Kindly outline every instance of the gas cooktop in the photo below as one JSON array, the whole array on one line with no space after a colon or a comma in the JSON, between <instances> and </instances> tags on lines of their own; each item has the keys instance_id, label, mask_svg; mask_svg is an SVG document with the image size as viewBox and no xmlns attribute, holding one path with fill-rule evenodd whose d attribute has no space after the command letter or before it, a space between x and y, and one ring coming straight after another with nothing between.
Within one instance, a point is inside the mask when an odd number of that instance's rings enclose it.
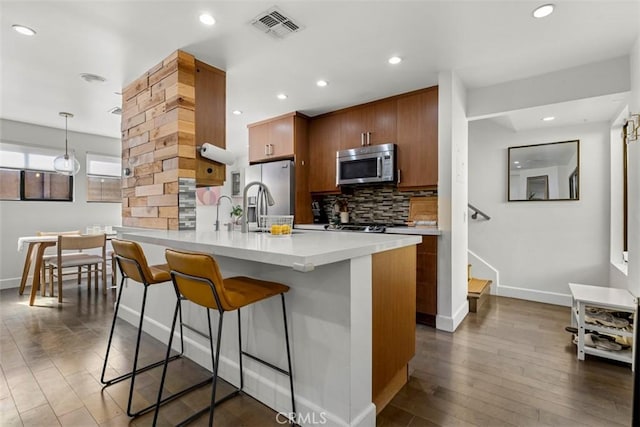
<instances>
[{"instance_id":1,"label":"gas cooktop","mask_svg":"<svg viewBox=\"0 0 640 427\"><path fill-rule=\"evenodd\" d=\"M383 224L331 224L325 226L325 230L330 231L342 231L359 232L380 233L384 233L387 226Z\"/></svg>"}]
</instances>

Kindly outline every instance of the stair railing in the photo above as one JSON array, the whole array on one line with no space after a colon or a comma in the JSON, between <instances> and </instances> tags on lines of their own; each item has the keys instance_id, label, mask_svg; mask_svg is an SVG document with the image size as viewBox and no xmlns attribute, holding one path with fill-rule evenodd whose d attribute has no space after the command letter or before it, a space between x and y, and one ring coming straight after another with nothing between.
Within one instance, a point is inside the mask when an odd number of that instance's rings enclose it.
<instances>
[{"instance_id":1,"label":"stair railing","mask_svg":"<svg viewBox=\"0 0 640 427\"><path fill-rule=\"evenodd\" d=\"M478 215L480 215L486 219L486 220L490 220L492 218L485 213L474 206L472 204L468 203L468 208L472 210L473 212L473 214L471 216L472 219L478 219Z\"/></svg>"}]
</instances>

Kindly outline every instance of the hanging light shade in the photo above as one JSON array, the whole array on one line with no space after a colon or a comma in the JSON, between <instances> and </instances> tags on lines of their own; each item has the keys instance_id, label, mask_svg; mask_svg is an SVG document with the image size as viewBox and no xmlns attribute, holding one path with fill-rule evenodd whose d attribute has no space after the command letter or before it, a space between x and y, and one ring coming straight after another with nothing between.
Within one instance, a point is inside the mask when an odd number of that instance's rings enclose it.
<instances>
[{"instance_id":1,"label":"hanging light shade","mask_svg":"<svg viewBox=\"0 0 640 427\"><path fill-rule=\"evenodd\" d=\"M60 112L59 115L65 118L65 154L59 156L54 159L54 170L58 173L66 175L76 175L80 169L80 164L75 157L75 153L73 151L69 152L68 147L68 118L73 117L73 113L64 112Z\"/></svg>"}]
</instances>

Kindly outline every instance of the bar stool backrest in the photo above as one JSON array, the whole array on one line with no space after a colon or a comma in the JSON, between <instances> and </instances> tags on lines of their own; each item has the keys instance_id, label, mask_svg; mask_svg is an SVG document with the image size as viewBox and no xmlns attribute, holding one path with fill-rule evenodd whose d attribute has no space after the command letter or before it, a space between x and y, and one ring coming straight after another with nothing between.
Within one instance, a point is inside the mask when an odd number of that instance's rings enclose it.
<instances>
[{"instance_id":1,"label":"bar stool backrest","mask_svg":"<svg viewBox=\"0 0 640 427\"><path fill-rule=\"evenodd\" d=\"M142 283L153 283L153 275L149 267L147 260L141 247L138 243L131 241L116 239L111 240L112 247L116 255L116 256L135 262L120 262L119 264L124 274L133 280ZM143 276L140 275L142 271Z\"/></svg>"},{"instance_id":2,"label":"bar stool backrest","mask_svg":"<svg viewBox=\"0 0 640 427\"><path fill-rule=\"evenodd\" d=\"M226 311L235 310L237 307L230 303L224 286L224 282L217 263L213 257L207 254L177 251L178 250L167 249L165 255L170 268L176 285L180 293L189 300L204 307ZM216 293L220 302L219 308L216 299ZM175 272L179 274L173 274Z\"/></svg>"}]
</instances>

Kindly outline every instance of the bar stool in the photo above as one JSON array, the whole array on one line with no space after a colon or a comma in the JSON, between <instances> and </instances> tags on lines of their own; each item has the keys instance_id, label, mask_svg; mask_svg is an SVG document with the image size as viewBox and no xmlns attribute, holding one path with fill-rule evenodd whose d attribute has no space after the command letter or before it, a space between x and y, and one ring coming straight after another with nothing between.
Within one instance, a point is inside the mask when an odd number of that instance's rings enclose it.
<instances>
[{"instance_id":1,"label":"bar stool","mask_svg":"<svg viewBox=\"0 0 640 427\"><path fill-rule=\"evenodd\" d=\"M292 413L296 415L290 351L284 294L290 289L287 285L240 276L223 279L217 263L213 257L207 254L180 251L167 249L166 256L170 268L176 294L207 309L210 347L212 362L212 389L210 406L206 407L178 424L185 425L208 411L210 416L208 425L212 426L215 406L243 392L244 381L242 363L242 356L246 356L289 377L292 409ZM286 348L287 352L288 370L282 369L242 350L241 323L240 308L277 295L281 296ZM215 398L224 312L237 310L240 381L240 387L217 401ZM212 309L218 310L219 316L215 353L214 352L210 313ZM170 352L167 351L157 402L162 402L162 394ZM176 303L173 319L169 345L169 350L180 308ZM156 425L160 405L156 405L153 424Z\"/></svg>"},{"instance_id":2,"label":"bar stool","mask_svg":"<svg viewBox=\"0 0 640 427\"><path fill-rule=\"evenodd\" d=\"M138 368L138 357L143 326L144 315L147 297L148 286L169 282L171 278L167 264L149 266L142 249L139 244L135 242L116 239L111 239L116 262L120 271L122 278L115 308L101 376L101 382L106 387L124 380L131 378L130 388L127 406L127 414L131 417L136 417L152 410L157 404L150 405L134 413L131 408L136 375L182 357L184 350L183 326L179 299L176 306L180 316L180 331L181 349L180 353L169 358L161 360L143 367ZM142 284L144 288L132 370L127 373L109 380L105 379L106 369L120 303L126 278ZM161 404L168 402L210 382L211 378L174 394L160 403ZM171 351L171 339L169 340L168 355Z\"/></svg>"}]
</instances>

